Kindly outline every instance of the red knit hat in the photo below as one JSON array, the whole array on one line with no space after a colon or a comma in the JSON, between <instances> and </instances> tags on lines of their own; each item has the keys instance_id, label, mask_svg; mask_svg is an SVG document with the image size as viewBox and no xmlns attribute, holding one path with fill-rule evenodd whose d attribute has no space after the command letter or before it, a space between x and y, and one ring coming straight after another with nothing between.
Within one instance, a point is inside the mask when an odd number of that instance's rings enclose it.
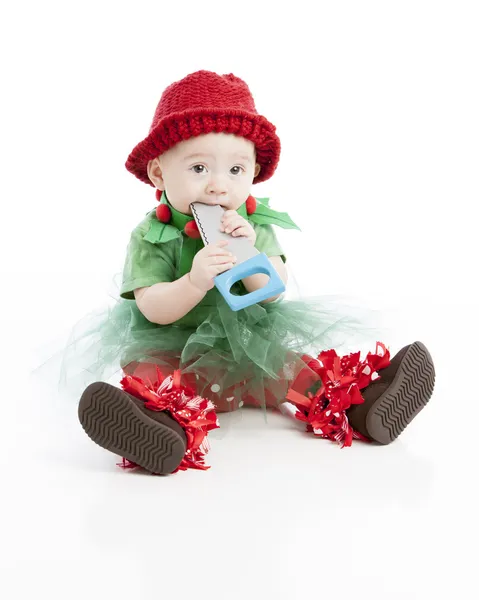
<instances>
[{"instance_id":1,"label":"red knit hat","mask_svg":"<svg viewBox=\"0 0 479 600\"><path fill-rule=\"evenodd\" d=\"M275 132L276 128L264 117L257 113L252 95L246 83L232 74L222 75L203 70L193 73L167 87L163 93L155 112L148 136L133 149L126 163L126 168L143 182L152 184L148 177L147 170L148 162L165 152L177 143L192 137L213 132L224 132L241 136L253 142L256 148L256 161L262 167L253 184L269 179L276 169L280 154L280 141Z\"/></svg>"}]
</instances>

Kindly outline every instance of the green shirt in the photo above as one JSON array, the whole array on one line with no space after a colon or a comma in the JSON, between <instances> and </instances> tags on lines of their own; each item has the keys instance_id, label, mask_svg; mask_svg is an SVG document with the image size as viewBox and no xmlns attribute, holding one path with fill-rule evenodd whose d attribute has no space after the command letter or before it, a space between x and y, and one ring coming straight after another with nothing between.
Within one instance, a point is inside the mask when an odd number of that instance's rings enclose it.
<instances>
[{"instance_id":1,"label":"green shirt","mask_svg":"<svg viewBox=\"0 0 479 600\"><path fill-rule=\"evenodd\" d=\"M127 251L120 294L123 299L134 300L134 289L148 287L160 282L172 282L190 271L195 254L204 247L202 239L189 238L182 230L185 223L193 218L178 212L169 203L163 193L162 202L168 204L172 213L172 224L162 224L157 220L155 210L151 211L132 232ZM255 219L261 223L253 221L256 213L248 216L244 204L238 209L238 213L248 219L256 233L255 248L269 256L280 256L285 263L286 258L269 221L284 227L298 228L285 213L279 213L270 209L266 204L259 203L260 209ZM217 288L211 288L197 306L175 324L182 326L196 326L206 318L212 307L216 306L218 292ZM237 294L248 293L240 280L233 287L232 291Z\"/></svg>"}]
</instances>

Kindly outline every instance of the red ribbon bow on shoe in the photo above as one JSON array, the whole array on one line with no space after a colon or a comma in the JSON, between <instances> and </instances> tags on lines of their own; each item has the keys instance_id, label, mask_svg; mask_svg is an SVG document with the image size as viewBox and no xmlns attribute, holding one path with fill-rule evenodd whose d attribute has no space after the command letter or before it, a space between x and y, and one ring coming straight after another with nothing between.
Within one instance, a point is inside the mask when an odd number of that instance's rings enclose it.
<instances>
[{"instance_id":1,"label":"red ribbon bow on shoe","mask_svg":"<svg viewBox=\"0 0 479 600\"><path fill-rule=\"evenodd\" d=\"M184 428L187 439L187 448L186 453L181 463L173 473L190 468L204 470L210 469L204 463L204 458L210 448L207 436L209 431L219 427L215 406L210 400L200 397L191 387L180 385L181 373L178 369L171 375L165 378L157 366L157 381L148 383L135 376L126 375L120 382L124 390L133 396L145 402L145 407L154 411L166 411ZM123 466L127 468L138 466L124 459Z\"/></svg>"},{"instance_id":2,"label":"red ribbon bow on shoe","mask_svg":"<svg viewBox=\"0 0 479 600\"><path fill-rule=\"evenodd\" d=\"M292 402L297 409L295 416L298 420L307 423L307 430L313 431L315 435L338 442L342 447L351 445L353 439L369 440L353 429L349 423L346 412L352 405L364 403L364 399L359 390L368 386L372 380L378 378L377 371L386 367L390 364L390 353L382 343L377 342L375 354L369 353L364 361L360 361L360 352L350 354L340 358L334 350L323 351L319 354L317 360L311 360L307 366L319 375L322 383L320 388L314 395L309 393L307 397L291 389L287 393L286 399Z\"/></svg>"}]
</instances>

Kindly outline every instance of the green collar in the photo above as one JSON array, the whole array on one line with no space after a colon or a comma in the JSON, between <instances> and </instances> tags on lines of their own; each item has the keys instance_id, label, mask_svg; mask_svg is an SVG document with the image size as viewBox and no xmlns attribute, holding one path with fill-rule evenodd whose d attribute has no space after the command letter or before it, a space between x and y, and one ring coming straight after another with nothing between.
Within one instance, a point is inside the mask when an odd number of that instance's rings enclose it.
<instances>
[{"instance_id":1,"label":"green collar","mask_svg":"<svg viewBox=\"0 0 479 600\"><path fill-rule=\"evenodd\" d=\"M150 229L144 237L145 240L154 243L164 243L183 236L188 237L184 233L184 228L188 222L193 221L193 216L182 213L176 210L169 202L164 191L160 200L160 204L166 204L169 208L171 212L171 219L169 223L163 223L153 216L150 223ZM261 225L274 225L288 229L300 229L291 219L287 213L275 211L269 207L269 198L256 198L257 204L255 212L248 216L245 202L237 209L237 213L251 222Z\"/></svg>"}]
</instances>

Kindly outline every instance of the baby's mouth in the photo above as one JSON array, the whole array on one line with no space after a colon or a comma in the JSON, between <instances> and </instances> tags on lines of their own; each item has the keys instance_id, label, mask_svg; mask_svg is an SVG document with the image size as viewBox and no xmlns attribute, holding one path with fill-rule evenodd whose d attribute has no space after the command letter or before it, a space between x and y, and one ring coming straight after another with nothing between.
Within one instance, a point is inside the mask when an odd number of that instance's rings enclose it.
<instances>
[{"instance_id":1,"label":"baby's mouth","mask_svg":"<svg viewBox=\"0 0 479 600\"><path fill-rule=\"evenodd\" d=\"M225 201L217 200L213 200L213 202L211 199L201 202L208 205L214 206L218 205L226 209L227 208L225 205Z\"/></svg>"}]
</instances>

